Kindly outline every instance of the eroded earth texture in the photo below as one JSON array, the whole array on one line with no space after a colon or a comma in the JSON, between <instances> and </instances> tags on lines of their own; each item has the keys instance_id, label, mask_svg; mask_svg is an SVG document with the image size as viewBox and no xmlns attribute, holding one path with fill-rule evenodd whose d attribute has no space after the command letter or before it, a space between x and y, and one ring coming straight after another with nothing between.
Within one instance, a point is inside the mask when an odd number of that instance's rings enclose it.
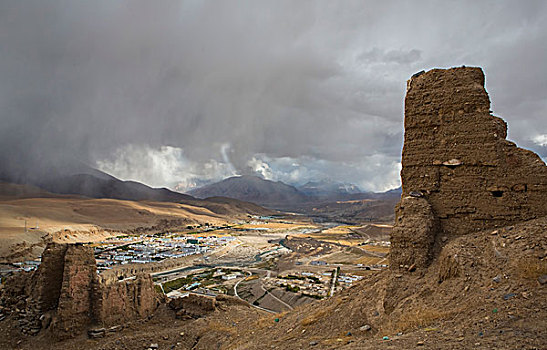
<instances>
[{"instance_id":1,"label":"eroded earth texture","mask_svg":"<svg viewBox=\"0 0 547 350\"><path fill-rule=\"evenodd\" d=\"M430 262L436 243L441 246L450 238L490 228L503 226L547 215L547 168L539 156L532 152L518 147L507 139L507 125L503 120L491 114L489 97L484 87L485 78L481 68L460 67L445 70L438 69L416 74L407 83L407 93L405 101L405 132L401 175L403 192L401 201L396 210L396 222L392 237L391 266L397 268L415 266L424 267Z\"/></svg>"}]
</instances>

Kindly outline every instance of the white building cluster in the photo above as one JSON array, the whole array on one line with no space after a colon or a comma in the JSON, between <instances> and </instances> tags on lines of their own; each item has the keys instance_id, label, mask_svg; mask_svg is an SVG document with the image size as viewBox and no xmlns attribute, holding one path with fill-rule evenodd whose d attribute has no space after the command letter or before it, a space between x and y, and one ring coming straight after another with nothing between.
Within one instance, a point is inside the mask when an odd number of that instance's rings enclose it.
<instances>
[{"instance_id":1,"label":"white building cluster","mask_svg":"<svg viewBox=\"0 0 547 350\"><path fill-rule=\"evenodd\" d=\"M133 263L148 263L198 254L202 254L224 245L236 238L228 236L224 237L209 236L205 237L185 236L180 236L158 237L151 235L142 235L138 236L133 236L129 239L125 238L116 240L124 242L121 244L113 244L108 241L102 242L105 243L95 248L98 269L107 269L115 265Z\"/></svg>"}]
</instances>

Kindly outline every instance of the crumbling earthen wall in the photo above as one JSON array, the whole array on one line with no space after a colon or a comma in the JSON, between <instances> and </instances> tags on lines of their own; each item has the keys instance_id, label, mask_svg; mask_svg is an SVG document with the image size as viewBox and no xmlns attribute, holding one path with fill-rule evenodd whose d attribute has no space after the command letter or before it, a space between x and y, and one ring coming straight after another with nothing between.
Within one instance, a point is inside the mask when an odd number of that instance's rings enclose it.
<instances>
[{"instance_id":1,"label":"crumbling earthen wall","mask_svg":"<svg viewBox=\"0 0 547 350\"><path fill-rule=\"evenodd\" d=\"M64 265L63 276L57 310L52 326L54 331L62 337L69 336L79 331L86 326L91 323L93 310L93 290L97 284L97 273L96 264L92 247L69 245L64 256Z\"/></svg>"},{"instance_id":2,"label":"crumbling earthen wall","mask_svg":"<svg viewBox=\"0 0 547 350\"><path fill-rule=\"evenodd\" d=\"M102 326L107 327L122 324L128 320L147 318L154 312L158 305L157 293L155 290L153 282L149 274L141 274L132 279L121 281L117 280L103 280L95 291L95 302L93 310L94 314L94 319Z\"/></svg>"},{"instance_id":3,"label":"crumbling earthen wall","mask_svg":"<svg viewBox=\"0 0 547 350\"><path fill-rule=\"evenodd\" d=\"M40 308L44 311L55 309L57 308L60 296L61 288L63 282L64 266L64 260L68 245L53 244L49 244L47 249L42 253L41 263L38 269L35 288L33 288L34 297L38 301Z\"/></svg>"},{"instance_id":4,"label":"crumbling earthen wall","mask_svg":"<svg viewBox=\"0 0 547 350\"><path fill-rule=\"evenodd\" d=\"M25 293L21 300L17 299L19 308L24 308L23 301L26 303L27 313L32 320L26 323L33 323L30 329L35 335L42 328L50 327L56 337L61 339L72 337L92 325L107 327L123 324L129 321L148 317L156 310L159 300L150 275L141 275L121 281L117 277L105 278L98 275L93 248L79 244L76 245L49 243L43 254L42 263L33 276L23 279L12 279L14 284L23 281L25 285L17 288L7 288L8 293L2 293L2 298L15 299L12 293ZM47 314L51 319L51 323L40 323L36 318ZM10 304L8 299L3 304Z\"/></svg>"},{"instance_id":5,"label":"crumbling earthen wall","mask_svg":"<svg viewBox=\"0 0 547 350\"><path fill-rule=\"evenodd\" d=\"M216 298L207 296L191 294L187 296L179 298L171 299L168 304L170 308L176 311L176 317L181 319L188 318L196 318L201 317L212 311L216 310Z\"/></svg>"},{"instance_id":6,"label":"crumbling earthen wall","mask_svg":"<svg viewBox=\"0 0 547 350\"><path fill-rule=\"evenodd\" d=\"M403 202L423 198L430 204L433 214L438 221L438 230L429 233L435 241L484 229L506 225L547 215L547 168L542 160L533 152L519 148L513 143L506 140L507 126L503 120L490 114L490 101L484 86L484 74L480 68L461 67L444 70L436 69L412 77L408 82L405 103L405 134L401 174L403 191L402 200L396 212L396 222L392 237L392 267L419 261L427 261L431 248L422 250L415 259L407 259L402 257L400 248L414 244L416 232L404 229L409 215Z\"/></svg>"},{"instance_id":7,"label":"crumbling earthen wall","mask_svg":"<svg viewBox=\"0 0 547 350\"><path fill-rule=\"evenodd\" d=\"M409 196L401 199L396 208L397 213L404 213L404 215L399 215L397 224L393 227L391 242L391 255L392 267L395 262L397 266L402 265L411 268L418 266L426 266L432 257L436 234L439 228L438 220L434 214L430 204L423 198L417 198Z\"/></svg>"}]
</instances>

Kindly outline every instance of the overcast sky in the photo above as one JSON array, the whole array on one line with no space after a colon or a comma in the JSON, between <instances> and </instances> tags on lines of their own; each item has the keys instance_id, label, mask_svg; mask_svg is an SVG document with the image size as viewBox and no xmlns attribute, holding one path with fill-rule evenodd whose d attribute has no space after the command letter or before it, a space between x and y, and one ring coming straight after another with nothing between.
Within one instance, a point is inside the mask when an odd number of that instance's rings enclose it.
<instances>
[{"instance_id":1,"label":"overcast sky","mask_svg":"<svg viewBox=\"0 0 547 350\"><path fill-rule=\"evenodd\" d=\"M296 184L324 178L357 184L364 190L385 190L399 186L400 155L403 137L403 101L407 79L415 72L436 67L483 66L494 113L509 122L509 138L547 158L547 1L194 1L0 1L0 160L5 169L35 159L63 158L80 160L123 179L138 180L150 185L184 188L238 174L258 173L266 178Z\"/></svg>"}]
</instances>

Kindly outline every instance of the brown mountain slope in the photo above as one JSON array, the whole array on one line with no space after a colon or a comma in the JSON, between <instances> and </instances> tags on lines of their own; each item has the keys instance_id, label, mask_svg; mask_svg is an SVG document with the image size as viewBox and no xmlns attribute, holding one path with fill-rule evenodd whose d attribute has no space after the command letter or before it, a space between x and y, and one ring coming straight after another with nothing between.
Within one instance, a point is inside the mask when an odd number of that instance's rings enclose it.
<instances>
[{"instance_id":1,"label":"brown mountain slope","mask_svg":"<svg viewBox=\"0 0 547 350\"><path fill-rule=\"evenodd\" d=\"M251 176L246 175L228 178L216 183L212 184L190 191L189 194L198 198L219 197L228 197L255 203L273 208L283 208L305 202L311 200L305 194L299 191L294 187L283 183L266 180L256 176Z\"/></svg>"},{"instance_id":2,"label":"brown mountain slope","mask_svg":"<svg viewBox=\"0 0 547 350\"><path fill-rule=\"evenodd\" d=\"M138 200L168 201L175 202L194 199L193 197L163 188L152 188L139 182L131 181L123 181L111 176L100 177L89 174L73 174L75 175L61 176L38 183L38 186L45 189L50 192L62 194L74 194L94 198L107 198L129 200Z\"/></svg>"}]
</instances>

